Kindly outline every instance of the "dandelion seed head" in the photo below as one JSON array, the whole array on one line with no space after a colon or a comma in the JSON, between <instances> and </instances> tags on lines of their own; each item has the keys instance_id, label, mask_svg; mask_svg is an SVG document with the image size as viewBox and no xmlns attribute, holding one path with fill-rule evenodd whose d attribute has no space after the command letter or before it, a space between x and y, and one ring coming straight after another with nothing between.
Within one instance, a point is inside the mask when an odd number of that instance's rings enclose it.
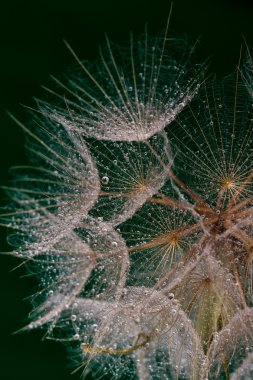
<instances>
[{"instance_id":1,"label":"dandelion seed head","mask_svg":"<svg viewBox=\"0 0 253 380\"><path fill-rule=\"evenodd\" d=\"M92 64L81 61L71 47L66 44L80 67L64 78L54 78L56 89L48 90L52 103L37 100L37 111L32 113L32 123L28 127L15 120L27 134L26 145L31 157L30 164L12 169L13 179L11 185L4 187L12 202L0 215L0 223L14 230L7 239L14 248L13 255L22 258L28 271L39 279L39 290L31 297L33 308L27 328L45 328L47 337L63 342L74 353L84 377L92 370L96 378L155 380L162 379L183 379L196 380L238 377L248 373L252 360L253 341L251 332L253 326L252 271L253 221L252 120L251 65L246 71L240 70L221 81L204 79L205 65L194 63L194 47L186 38L174 37L167 30L153 39L146 33L136 40L131 36L129 46L124 49L106 39L106 47L100 49L97 62Z\"/></svg>"}]
</instances>

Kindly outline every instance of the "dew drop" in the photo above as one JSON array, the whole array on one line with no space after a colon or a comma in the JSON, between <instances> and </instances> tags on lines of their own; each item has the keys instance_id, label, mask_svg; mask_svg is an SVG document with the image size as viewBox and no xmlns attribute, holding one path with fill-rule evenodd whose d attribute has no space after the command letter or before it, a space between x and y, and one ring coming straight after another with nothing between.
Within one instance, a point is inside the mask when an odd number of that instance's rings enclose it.
<instances>
[{"instance_id":1,"label":"dew drop","mask_svg":"<svg viewBox=\"0 0 253 380\"><path fill-rule=\"evenodd\" d=\"M107 176L103 176L101 180L102 183L106 185L107 184L109 183L109 178Z\"/></svg>"}]
</instances>

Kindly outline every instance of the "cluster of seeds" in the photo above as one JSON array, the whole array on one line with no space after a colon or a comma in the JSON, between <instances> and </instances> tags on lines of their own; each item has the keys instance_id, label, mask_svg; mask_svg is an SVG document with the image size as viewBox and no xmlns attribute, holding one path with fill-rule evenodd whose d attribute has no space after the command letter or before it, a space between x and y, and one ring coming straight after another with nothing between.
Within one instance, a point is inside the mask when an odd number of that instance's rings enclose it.
<instances>
[{"instance_id":1,"label":"cluster of seeds","mask_svg":"<svg viewBox=\"0 0 253 380\"><path fill-rule=\"evenodd\" d=\"M220 81L207 79L205 64L195 64L194 47L186 38L169 37L167 31L151 39L146 32L137 42L131 36L129 48L115 46L107 39L105 48L100 50L99 61L93 65L80 61L73 49L69 48L80 66L67 77L55 79L55 90L47 89L52 102L39 101L28 127L17 121L26 133L31 165L14 167L12 185L4 187L12 202L0 214L0 222L14 231L7 239L14 248L12 254L24 260L28 271L40 280L38 292L32 298L33 309L27 328L46 328L48 338L63 341L72 352L85 377L97 379L136 379L145 380L176 379L201 380L214 379L241 379L252 378L253 358L253 313L252 274L253 250L253 64L249 55L233 74Z\"/></svg>"}]
</instances>

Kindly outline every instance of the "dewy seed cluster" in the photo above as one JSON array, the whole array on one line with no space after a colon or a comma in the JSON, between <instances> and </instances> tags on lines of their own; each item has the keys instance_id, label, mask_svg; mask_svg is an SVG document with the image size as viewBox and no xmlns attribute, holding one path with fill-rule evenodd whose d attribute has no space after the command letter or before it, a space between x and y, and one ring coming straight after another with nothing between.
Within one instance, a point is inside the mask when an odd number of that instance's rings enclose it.
<instances>
[{"instance_id":1,"label":"dewy seed cluster","mask_svg":"<svg viewBox=\"0 0 253 380\"><path fill-rule=\"evenodd\" d=\"M34 307L28 328L45 327L48 337L64 342L73 352L85 375L94 378L157 380L164 379L244 379L252 377L253 353L252 265L253 257L253 168L252 163L253 141L253 64L248 54L244 64L223 81L205 80L205 65L194 63L194 47L184 38L167 37L167 32L151 39L146 32L137 42L130 38L130 46L124 50L107 40L96 65L82 63L70 48L80 67L66 78L55 78L56 90L48 90L52 103L39 101L32 123L27 127L18 122L27 134L27 144L31 157L31 165L14 168L13 185L5 188L13 202L1 214L1 223L14 230L7 240L15 247L12 254L25 260L28 270L40 279L40 286L32 301Z\"/></svg>"}]
</instances>

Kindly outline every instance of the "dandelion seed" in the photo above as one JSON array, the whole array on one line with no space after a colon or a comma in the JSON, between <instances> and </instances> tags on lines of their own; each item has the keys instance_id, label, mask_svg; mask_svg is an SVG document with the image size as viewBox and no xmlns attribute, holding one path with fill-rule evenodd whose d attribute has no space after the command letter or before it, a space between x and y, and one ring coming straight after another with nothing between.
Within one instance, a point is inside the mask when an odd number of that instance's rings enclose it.
<instances>
[{"instance_id":1,"label":"dandelion seed","mask_svg":"<svg viewBox=\"0 0 253 380\"><path fill-rule=\"evenodd\" d=\"M75 52L67 45L82 69L78 77L70 78L66 84L59 80L55 79L60 91L65 90L64 96L57 92L55 96L63 99L68 106L68 112L65 107L52 107L44 102L40 102L40 110L47 117L65 126L68 130L75 131L87 137L93 137L98 140L119 141L143 141L166 128L191 100L198 91L205 69L204 65L197 65L191 60L196 46L189 46L187 40L170 37L166 33L151 39L146 32L136 43L131 35L130 47L124 49L113 44L107 38L106 48L100 50L100 58L95 67L80 61Z\"/></svg>"}]
</instances>

